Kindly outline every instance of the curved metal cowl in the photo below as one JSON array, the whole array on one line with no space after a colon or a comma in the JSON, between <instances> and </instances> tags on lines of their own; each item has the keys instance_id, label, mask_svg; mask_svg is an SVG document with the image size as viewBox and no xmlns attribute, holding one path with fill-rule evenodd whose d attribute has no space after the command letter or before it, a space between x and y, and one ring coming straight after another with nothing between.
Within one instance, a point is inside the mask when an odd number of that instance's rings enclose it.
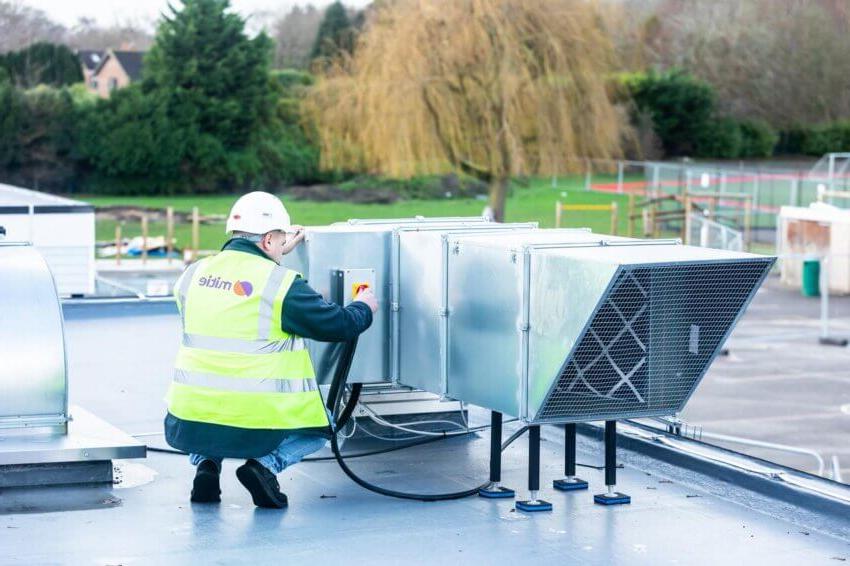
<instances>
[{"instance_id":1,"label":"curved metal cowl","mask_svg":"<svg viewBox=\"0 0 850 566\"><path fill-rule=\"evenodd\" d=\"M15 429L39 429L43 427L65 427L68 413L67 390L67 366L62 313L53 276L46 262L39 252L29 244L17 243L0 243L0 361L0 434Z\"/></svg>"}]
</instances>

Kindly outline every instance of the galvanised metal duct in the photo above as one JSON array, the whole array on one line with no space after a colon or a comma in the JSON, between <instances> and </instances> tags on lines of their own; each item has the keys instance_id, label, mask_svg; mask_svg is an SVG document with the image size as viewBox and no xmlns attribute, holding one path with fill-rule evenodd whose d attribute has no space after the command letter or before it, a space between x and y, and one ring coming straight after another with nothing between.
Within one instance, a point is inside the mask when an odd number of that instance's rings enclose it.
<instances>
[{"instance_id":1,"label":"galvanised metal duct","mask_svg":"<svg viewBox=\"0 0 850 566\"><path fill-rule=\"evenodd\" d=\"M145 457L144 445L79 407L69 405L68 363L65 346L63 313L53 276L41 253L28 243L0 241L0 357L3 361L0 371L0 487L58 484L112 482L112 459Z\"/></svg>"},{"instance_id":2,"label":"galvanised metal duct","mask_svg":"<svg viewBox=\"0 0 850 566\"><path fill-rule=\"evenodd\" d=\"M535 235L496 235L489 237L456 237L450 242L448 311L449 322L447 395L519 417L530 423L557 423L668 415L681 410L694 391L773 264L775 258L679 245L676 241L638 241L587 234L548 239L544 230Z\"/></svg>"},{"instance_id":3,"label":"galvanised metal duct","mask_svg":"<svg viewBox=\"0 0 850 566\"><path fill-rule=\"evenodd\" d=\"M287 264L302 271L328 299L344 302L351 299L350 289L360 282L371 282L381 305L375 324L361 339L350 377L351 382L385 382L409 386L515 416L529 423L555 423L665 415L680 411L695 389L774 262L771 257L684 246L673 240L647 241L593 234L587 230L539 230L532 224L495 224L473 219L409 219L308 228L306 244ZM311 344L315 356L328 353L324 345Z\"/></svg>"},{"instance_id":4,"label":"galvanised metal duct","mask_svg":"<svg viewBox=\"0 0 850 566\"><path fill-rule=\"evenodd\" d=\"M378 299L380 308L374 316L372 327L360 338L349 376L351 382L372 383L376 384L398 382L398 367L399 283L396 279L399 248L399 235L403 232L427 231L436 234L452 231L498 231L536 228L536 223L504 224L489 222L481 217L456 217L434 218L415 217L404 219L351 220L327 226L306 228L305 243L284 258L284 265L301 273L307 278L311 286L329 300L342 304L350 302L353 298L353 288L362 283L368 283ZM336 349L325 343L308 341L308 348L316 365L317 379L322 383L329 383L334 366Z\"/></svg>"}]
</instances>

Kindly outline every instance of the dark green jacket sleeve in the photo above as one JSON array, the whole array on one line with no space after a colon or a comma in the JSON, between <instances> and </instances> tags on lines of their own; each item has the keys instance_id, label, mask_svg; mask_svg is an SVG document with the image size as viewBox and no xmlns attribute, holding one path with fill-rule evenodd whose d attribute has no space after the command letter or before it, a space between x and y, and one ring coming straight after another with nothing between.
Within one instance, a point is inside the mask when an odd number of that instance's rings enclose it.
<instances>
[{"instance_id":1,"label":"dark green jacket sleeve","mask_svg":"<svg viewBox=\"0 0 850 566\"><path fill-rule=\"evenodd\" d=\"M371 310L365 303L355 302L345 307L325 301L321 294L311 288L303 278L297 276L284 298L282 313L282 329L286 332L305 338L325 342L341 342L351 340L370 327L373 319Z\"/></svg>"}]
</instances>

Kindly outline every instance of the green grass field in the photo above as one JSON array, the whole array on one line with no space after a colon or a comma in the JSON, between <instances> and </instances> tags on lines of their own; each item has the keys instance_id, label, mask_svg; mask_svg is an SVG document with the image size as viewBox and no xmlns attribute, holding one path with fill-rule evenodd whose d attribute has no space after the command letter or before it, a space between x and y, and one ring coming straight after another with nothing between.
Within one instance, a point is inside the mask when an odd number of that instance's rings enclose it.
<instances>
[{"instance_id":1,"label":"green grass field","mask_svg":"<svg viewBox=\"0 0 850 566\"><path fill-rule=\"evenodd\" d=\"M294 222L305 226L322 225L354 218L388 218L422 216L470 216L481 215L487 201L468 199L413 200L384 205L337 202L324 203L291 200L284 198L285 202ZM543 227L553 227L555 222L555 204L558 200L567 204L609 204L616 200L619 208L619 234L626 234L627 224L628 196L585 191L583 176L558 178L557 187L553 189L551 179L534 179L524 187L516 183L506 205L507 222L537 221ZM197 205L202 214L227 214L237 196L138 197L81 197L96 206L126 205L164 209L172 205L176 210L187 212ZM590 227L594 232L610 233L610 217L609 212L564 212L562 225L568 227ZM226 239L223 223L200 225L200 249L218 249ZM114 239L116 221L98 220L96 230L97 240L106 241ZM175 231L178 247L191 246L191 227L188 223L176 224ZM142 234L139 222L127 222L121 228L125 238ZM151 222L149 232L151 236L165 235L165 222Z\"/></svg>"}]
</instances>

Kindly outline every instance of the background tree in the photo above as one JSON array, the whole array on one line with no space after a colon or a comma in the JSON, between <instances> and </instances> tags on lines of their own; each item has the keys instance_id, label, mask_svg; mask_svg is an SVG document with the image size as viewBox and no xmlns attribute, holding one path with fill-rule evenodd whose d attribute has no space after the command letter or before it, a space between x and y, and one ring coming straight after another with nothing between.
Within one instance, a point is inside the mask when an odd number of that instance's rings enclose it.
<instances>
[{"instance_id":1,"label":"background tree","mask_svg":"<svg viewBox=\"0 0 850 566\"><path fill-rule=\"evenodd\" d=\"M59 89L43 86L25 91L0 83L0 181L45 190L65 190L76 175L74 149L74 110L71 97L66 89Z\"/></svg>"},{"instance_id":2,"label":"background tree","mask_svg":"<svg viewBox=\"0 0 850 566\"><path fill-rule=\"evenodd\" d=\"M74 49L85 49L102 50L113 49L147 51L153 43L153 35L147 30L151 27L143 21L128 20L108 26L100 26L92 18L80 18L74 26L67 32L67 44Z\"/></svg>"},{"instance_id":3,"label":"background tree","mask_svg":"<svg viewBox=\"0 0 850 566\"><path fill-rule=\"evenodd\" d=\"M309 65L313 48L324 13L310 4L303 8L296 5L291 11L275 22L273 29L273 36L275 44L274 66L278 68L291 68L306 69Z\"/></svg>"},{"instance_id":4,"label":"background tree","mask_svg":"<svg viewBox=\"0 0 850 566\"><path fill-rule=\"evenodd\" d=\"M0 173L16 164L19 158L20 150L19 146L21 125L23 114L23 97L19 90L12 85L4 69L0 68Z\"/></svg>"},{"instance_id":5,"label":"background tree","mask_svg":"<svg viewBox=\"0 0 850 566\"><path fill-rule=\"evenodd\" d=\"M627 88L638 111L647 113L651 117L655 131L660 139L665 153L670 156L691 155L698 153L701 136L715 118L715 94L710 85L681 70L674 70L668 73L658 74L653 72L632 76L626 80Z\"/></svg>"},{"instance_id":6,"label":"background tree","mask_svg":"<svg viewBox=\"0 0 850 566\"><path fill-rule=\"evenodd\" d=\"M67 30L61 25L51 20L44 11L32 8L18 1L0 1L0 49L0 53L15 50L19 50L33 43L43 41L43 42L58 43L63 41Z\"/></svg>"},{"instance_id":7,"label":"background tree","mask_svg":"<svg viewBox=\"0 0 850 566\"><path fill-rule=\"evenodd\" d=\"M275 95L269 79L271 42L264 33L249 39L244 32L244 20L237 14L230 12L228 0L185 0L181 9L164 18L158 30L154 46L145 58L143 92L163 102L167 108L168 127L184 142L179 151L182 182L199 190L214 190L231 189L259 173L262 167L255 150L255 143L264 127L274 117Z\"/></svg>"},{"instance_id":8,"label":"background tree","mask_svg":"<svg viewBox=\"0 0 850 566\"><path fill-rule=\"evenodd\" d=\"M684 68L714 86L718 95L718 106L725 113L737 118L760 118L779 128L850 118L850 76L841 64L850 52L850 5L844 0L665 0L657 4L654 14L645 19L635 18L631 21L643 27L643 44L634 46L633 51L642 51L647 64L661 69Z\"/></svg>"},{"instance_id":9,"label":"background tree","mask_svg":"<svg viewBox=\"0 0 850 566\"><path fill-rule=\"evenodd\" d=\"M403 176L464 170L490 182L490 205L497 220L502 220L509 180L513 175L563 173L578 165L573 156L608 158L618 156L626 120L610 100L605 83L614 65L613 48L592 3L577 0L400 0L379 7L361 36L353 57L339 62L322 76L308 99L308 108L319 132L324 166Z\"/></svg>"},{"instance_id":10,"label":"background tree","mask_svg":"<svg viewBox=\"0 0 850 566\"><path fill-rule=\"evenodd\" d=\"M344 6L338 1L327 7L317 33L311 54L311 59L322 58L333 58L342 52L350 54L353 50L355 31Z\"/></svg>"},{"instance_id":11,"label":"background tree","mask_svg":"<svg viewBox=\"0 0 850 566\"><path fill-rule=\"evenodd\" d=\"M20 88L30 88L40 85L61 86L68 85L83 81L80 63L76 55L67 46L41 42L31 45L19 51L10 52L0 56L0 67L5 68L11 81Z\"/></svg>"}]
</instances>

